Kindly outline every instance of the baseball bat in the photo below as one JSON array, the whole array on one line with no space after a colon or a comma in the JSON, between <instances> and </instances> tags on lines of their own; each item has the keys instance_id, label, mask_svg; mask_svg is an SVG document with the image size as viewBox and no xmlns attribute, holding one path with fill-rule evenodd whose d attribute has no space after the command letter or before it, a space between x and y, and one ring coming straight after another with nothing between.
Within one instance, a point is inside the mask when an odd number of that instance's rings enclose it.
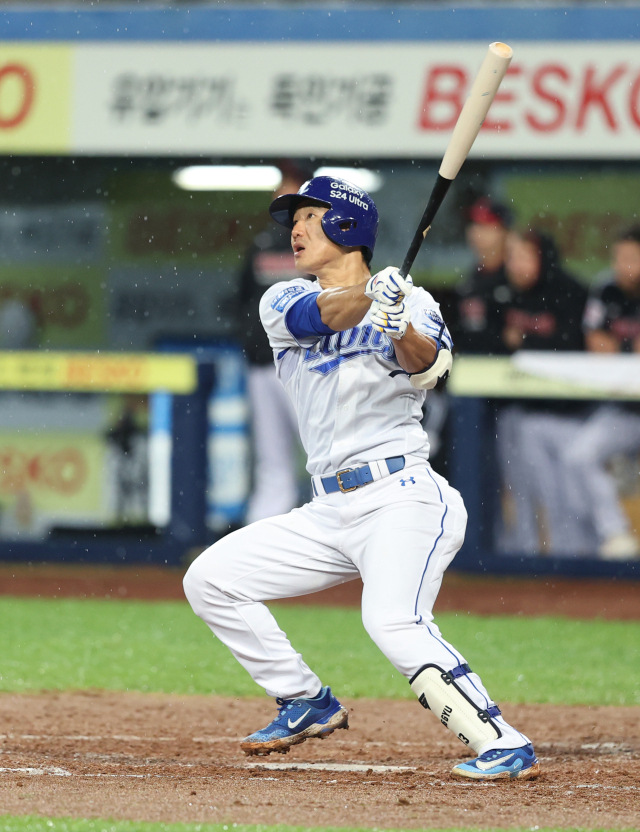
<instances>
[{"instance_id":1,"label":"baseball bat","mask_svg":"<svg viewBox=\"0 0 640 832\"><path fill-rule=\"evenodd\" d=\"M440 166L438 174L427 205L406 255L400 273L404 277L408 274L441 204L470 150L486 117L487 113L512 58L513 50L506 43L494 42L490 46L455 125L454 129Z\"/></svg>"}]
</instances>

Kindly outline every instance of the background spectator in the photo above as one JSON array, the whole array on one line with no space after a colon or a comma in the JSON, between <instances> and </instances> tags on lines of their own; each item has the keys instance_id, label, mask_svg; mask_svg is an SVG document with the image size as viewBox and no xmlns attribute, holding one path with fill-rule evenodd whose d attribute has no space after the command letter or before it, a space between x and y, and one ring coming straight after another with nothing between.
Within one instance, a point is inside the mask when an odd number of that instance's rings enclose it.
<instances>
[{"instance_id":1,"label":"background spectator","mask_svg":"<svg viewBox=\"0 0 640 832\"><path fill-rule=\"evenodd\" d=\"M512 353L519 349L570 350L583 350L582 316L587 296L587 290L560 266L558 252L554 242L548 235L535 231L529 231L524 233L511 232L507 235L505 260L506 285L497 298L502 347L505 352Z\"/></svg>"},{"instance_id":2,"label":"background spectator","mask_svg":"<svg viewBox=\"0 0 640 832\"><path fill-rule=\"evenodd\" d=\"M474 203L469 211L469 223L466 229L466 239L476 258L476 264L458 288L458 330L455 342L459 351L469 353L500 353L504 351L497 322L496 302L504 293L505 278L504 261L507 235L512 221L511 213L506 206L482 197Z\"/></svg>"},{"instance_id":3,"label":"background spectator","mask_svg":"<svg viewBox=\"0 0 640 832\"><path fill-rule=\"evenodd\" d=\"M561 555L588 553L593 550L593 531L571 500L572 472L561 460L561 449L568 443L583 420L583 405L578 402L535 401L505 405L498 414L497 433L498 458L506 505L498 546L505 552L537 553L541 551ZM509 232L505 253L505 281L498 303L498 319L502 351L512 353L519 349L550 350L580 350L583 346L581 323L587 292L576 280L562 269L556 247L551 238L536 231L523 233Z\"/></svg>"},{"instance_id":4,"label":"background spectator","mask_svg":"<svg viewBox=\"0 0 640 832\"><path fill-rule=\"evenodd\" d=\"M264 518L289 512L299 501L296 467L296 452L298 432L294 411L282 385L276 378L272 351L259 318L259 302L266 289L275 283L298 278L291 249L290 230L271 222L266 230L258 235L247 254L241 277L240 294L240 334L244 352L248 365L248 390L251 414L254 459L253 474L253 488L248 505L246 522L251 523ZM297 191L304 182L313 176L313 171L292 162L281 162L282 180L273 197Z\"/></svg>"},{"instance_id":5,"label":"background spectator","mask_svg":"<svg viewBox=\"0 0 640 832\"><path fill-rule=\"evenodd\" d=\"M640 557L640 542L631 529L629 519L621 506L614 477L607 469L607 465L614 456L640 453L640 405L636 403L599 405L566 449L565 461L571 468L580 487L577 496L582 500L585 513L592 518L598 538L600 555L606 559L625 559ZM589 299L584 316L585 339L589 350L602 353L640 352L640 226L636 225L619 236L613 247L611 271L604 275Z\"/></svg>"}]
</instances>

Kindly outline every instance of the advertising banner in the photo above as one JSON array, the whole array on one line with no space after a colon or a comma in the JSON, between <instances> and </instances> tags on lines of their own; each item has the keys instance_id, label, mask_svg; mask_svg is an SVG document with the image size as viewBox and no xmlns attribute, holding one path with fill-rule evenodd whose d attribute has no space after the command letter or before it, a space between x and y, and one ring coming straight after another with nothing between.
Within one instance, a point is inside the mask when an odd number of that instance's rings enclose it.
<instances>
[{"instance_id":1,"label":"advertising banner","mask_svg":"<svg viewBox=\"0 0 640 832\"><path fill-rule=\"evenodd\" d=\"M227 43L181 43L175 42L0 45L0 149L10 153L50 153L176 155L213 154L239 156L298 155L425 158L441 156L488 44L477 42L399 42ZM640 158L640 52L634 42L513 42L514 59L471 154L480 158Z\"/></svg>"},{"instance_id":2,"label":"advertising banner","mask_svg":"<svg viewBox=\"0 0 640 832\"><path fill-rule=\"evenodd\" d=\"M164 355L148 353L98 352L83 353L79 352L9 351L0 353L0 389L16 390L108 392L145 393L160 390L180 394L192 393L197 385L197 373L195 361L190 355Z\"/></svg>"},{"instance_id":3,"label":"advertising banner","mask_svg":"<svg viewBox=\"0 0 640 832\"><path fill-rule=\"evenodd\" d=\"M97 435L56 431L23 432L0 430L0 460L2 464L0 479L0 538L37 539L43 536L51 526L61 523L96 523L108 519L108 507L105 498L105 442Z\"/></svg>"},{"instance_id":4,"label":"advertising banner","mask_svg":"<svg viewBox=\"0 0 640 832\"><path fill-rule=\"evenodd\" d=\"M47 43L27 45L4 42L0 46L0 153L6 152L26 154L35 153L66 153L71 150L70 143L72 71L73 48L65 44L53 44Z\"/></svg>"},{"instance_id":5,"label":"advertising banner","mask_svg":"<svg viewBox=\"0 0 640 832\"><path fill-rule=\"evenodd\" d=\"M81 153L191 154L206 153L249 155L269 154L412 157L441 156L487 47L480 43L389 43L115 44L84 45L76 47L72 146ZM634 43L546 43L513 43L515 56L471 155L481 157L640 157L640 52Z\"/></svg>"}]
</instances>

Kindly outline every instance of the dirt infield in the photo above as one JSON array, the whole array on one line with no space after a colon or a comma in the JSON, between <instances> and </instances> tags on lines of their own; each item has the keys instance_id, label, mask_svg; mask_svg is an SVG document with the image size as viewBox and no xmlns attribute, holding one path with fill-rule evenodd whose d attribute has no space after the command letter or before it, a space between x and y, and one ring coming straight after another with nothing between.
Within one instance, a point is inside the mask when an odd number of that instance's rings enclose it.
<instances>
[{"instance_id":1,"label":"dirt infield","mask_svg":"<svg viewBox=\"0 0 640 832\"><path fill-rule=\"evenodd\" d=\"M415 702L357 700L349 703L351 727L320 742L314 739L292 749L288 755L273 755L251 769L238 747L238 739L271 719L274 708L267 699L239 700L197 696L184 697L150 694L89 692L0 696L0 804L6 813L144 820L245 823L284 823L303 826L353 826L405 828L466 826L495 827L576 826L584 828L636 828L640 809L640 707L504 706L505 715L531 736L541 757L543 776L536 782L487 784L455 782L448 774L452 764L466 754L464 747ZM276 770L270 765L299 764L299 770Z\"/></svg>"},{"instance_id":2,"label":"dirt infield","mask_svg":"<svg viewBox=\"0 0 640 832\"><path fill-rule=\"evenodd\" d=\"M503 705L504 714L534 740L543 766L543 776L536 782L487 784L460 783L450 778L449 770L467 751L434 718L412 702L364 700L349 702L351 728L321 741L309 741L283 754L249 762L239 750L238 739L270 721L274 714L271 700L104 692L46 693L36 694L0 694L0 805L6 813L146 820L372 827L382 828L578 826L584 828L637 828L640 811L640 707ZM610 581L542 580L473 577L452 573L447 575L435 610L499 614L558 614L585 618L640 619L640 584ZM0 564L0 594L48 597L101 597L184 600L181 584L182 571L147 567L108 567ZM356 581L307 598L306 602L348 606L359 605L361 585Z\"/></svg>"},{"instance_id":3,"label":"dirt infield","mask_svg":"<svg viewBox=\"0 0 640 832\"><path fill-rule=\"evenodd\" d=\"M624 582L612 580L581 580L561 578L536 579L488 576L472 576L454 572L447 572L434 611L456 611L483 614L564 615L569 617L640 620L640 582ZM157 600L184 600L182 581L184 570L141 566L120 567L108 566L20 564L0 563L0 595L55 597L106 597ZM361 584L358 580L305 597L305 603L339 606L360 606ZM301 602L294 598L291 603Z\"/></svg>"}]
</instances>

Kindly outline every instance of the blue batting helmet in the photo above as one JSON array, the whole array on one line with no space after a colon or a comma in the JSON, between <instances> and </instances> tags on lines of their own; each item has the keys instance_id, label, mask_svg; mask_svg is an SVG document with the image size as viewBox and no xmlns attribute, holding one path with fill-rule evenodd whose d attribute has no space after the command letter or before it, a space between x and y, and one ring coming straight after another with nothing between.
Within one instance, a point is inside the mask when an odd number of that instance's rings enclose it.
<instances>
[{"instance_id":1,"label":"blue batting helmet","mask_svg":"<svg viewBox=\"0 0 640 832\"><path fill-rule=\"evenodd\" d=\"M293 228L293 216L299 204L307 200L330 209L322 217L322 226L327 237L337 244L350 247L363 247L368 251L367 261L371 260L376 240L378 224L378 213L374 202L368 194L345 180L326 176L318 176L304 183L296 194L286 194L276 198L270 205L269 211L273 219L280 224L289 228Z\"/></svg>"}]
</instances>

